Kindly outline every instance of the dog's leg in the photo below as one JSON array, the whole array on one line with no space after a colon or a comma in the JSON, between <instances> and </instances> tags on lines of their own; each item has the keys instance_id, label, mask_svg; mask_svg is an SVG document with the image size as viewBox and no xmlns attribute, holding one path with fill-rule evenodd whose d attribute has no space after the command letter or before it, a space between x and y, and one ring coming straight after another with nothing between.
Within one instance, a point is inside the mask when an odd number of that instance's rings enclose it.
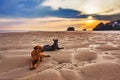
<instances>
[{"instance_id":1,"label":"dog's leg","mask_svg":"<svg viewBox=\"0 0 120 80\"><path fill-rule=\"evenodd\" d=\"M44 57L52 57L49 55L44 55Z\"/></svg>"},{"instance_id":2,"label":"dog's leg","mask_svg":"<svg viewBox=\"0 0 120 80\"><path fill-rule=\"evenodd\" d=\"M49 55L42 55L40 58L40 62L42 62L45 56L46 57L52 57Z\"/></svg>"},{"instance_id":3,"label":"dog's leg","mask_svg":"<svg viewBox=\"0 0 120 80\"><path fill-rule=\"evenodd\" d=\"M40 57L40 62L42 62L44 57L43 55L41 56Z\"/></svg>"},{"instance_id":4,"label":"dog's leg","mask_svg":"<svg viewBox=\"0 0 120 80\"><path fill-rule=\"evenodd\" d=\"M36 64L34 66L35 69L39 66L40 62L40 60L37 60Z\"/></svg>"},{"instance_id":5,"label":"dog's leg","mask_svg":"<svg viewBox=\"0 0 120 80\"><path fill-rule=\"evenodd\" d=\"M61 50L59 49L64 49L64 47L59 48L59 47L56 49Z\"/></svg>"},{"instance_id":6,"label":"dog's leg","mask_svg":"<svg viewBox=\"0 0 120 80\"><path fill-rule=\"evenodd\" d=\"M30 68L28 69L32 70L33 68L33 66L31 62L30 64Z\"/></svg>"},{"instance_id":7,"label":"dog's leg","mask_svg":"<svg viewBox=\"0 0 120 80\"><path fill-rule=\"evenodd\" d=\"M33 70L34 68L32 59L30 63L30 68L28 69Z\"/></svg>"}]
</instances>

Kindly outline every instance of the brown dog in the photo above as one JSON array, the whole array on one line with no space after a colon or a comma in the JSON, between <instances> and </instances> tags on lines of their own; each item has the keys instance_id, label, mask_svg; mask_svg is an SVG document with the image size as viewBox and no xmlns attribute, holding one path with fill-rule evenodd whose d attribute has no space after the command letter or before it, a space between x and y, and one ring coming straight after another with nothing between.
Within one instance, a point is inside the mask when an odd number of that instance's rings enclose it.
<instances>
[{"instance_id":1,"label":"brown dog","mask_svg":"<svg viewBox=\"0 0 120 80\"><path fill-rule=\"evenodd\" d=\"M44 55L42 52L42 47L40 46L35 46L33 51L31 53L31 57L30 70L36 69L40 63L43 59L45 57L51 57L48 55Z\"/></svg>"}]
</instances>

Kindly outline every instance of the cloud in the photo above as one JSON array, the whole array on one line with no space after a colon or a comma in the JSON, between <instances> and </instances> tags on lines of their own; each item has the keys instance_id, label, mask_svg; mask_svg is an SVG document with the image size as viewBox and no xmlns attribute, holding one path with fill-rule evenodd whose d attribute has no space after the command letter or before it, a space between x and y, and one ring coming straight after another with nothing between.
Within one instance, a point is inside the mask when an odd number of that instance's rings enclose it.
<instances>
[{"instance_id":1,"label":"cloud","mask_svg":"<svg viewBox=\"0 0 120 80\"><path fill-rule=\"evenodd\" d=\"M58 17L67 18L86 18L88 15L81 14L81 12L76 10L68 9L59 8L58 10L51 10L47 15Z\"/></svg>"},{"instance_id":2,"label":"cloud","mask_svg":"<svg viewBox=\"0 0 120 80\"><path fill-rule=\"evenodd\" d=\"M120 14L115 14L111 15L98 15L94 16L97 18L95 19L102 20L111 20L111 21L115 20L119 20L120 18Z\"/></svg>"},{"instance_id":3,"label":"cloud","mask_svg":"<svg viewBox=\"0 0 120 80\"><path fill-rule=\"evenodd\" d=\"M120 1L118 0L108 0L110 1L106 0L75 0L77 1L69 0L46 0L41 4L44 6L48 6L52 8L54 10L58 9L59 7L64 8L66 8L76 10L84 13L85 14L95 14L104 15L108 15L120 13L120 3L119 5ZM103 12L106 11L110 10L113 9L113 11L112 11L108 13L109 12Z\"/></svg>"},{"instance_id":4,"label":"cloud","mask_svg":"<svg viewBox=\"0 0 120 80\"><path fill-rule=\"evenodd\" d=\"M0 0L0 17L32 17L32 14L34 18L35 15L37 11L38 13L37 9L37 6L45 0ZM43 10L42 8L41 10Z\"/></svg>"},{"instance_id":5,"label":"cloud","mask_svg":"<svg viewBox=\"0 0 120 80\"><path fill-rule=\"evenodd\" d=\"M0 18L34 18L51 17L68 18L85 18L90 15L88 14L94 13L95 17L102 17L97 19L112 19L118 17L119 17L120 11L120 7L119 0L88 0L75 0L77 1L69 0L0 0ZM112 18L108 18L108 14L110 17Z\"/></svg>"},{"instance_id":6,"label":"cloud","mask_svg":"<svg viewBox=\"0 0 120 80\"><path fill-rule=\"evenodd\" d=\"M2 19L1 17L0 22L0 27L10 27L18 25L21 25L25 23L25 19Z\"/></svg>"},{"instance_id":7,"label":"cloud","mask_svg":"<svg viewBox=\"0 0 120 80\"><path fill-rule=\"evenodd\" d=\"M11 21L9 22L0 22L0 27L5 26L11 26L23 24L25 23L22 21L13 21L15 22Z\"/></svg>"},{"instance_id":8,"label":"cloud","mask_svg":"<svg viewBox=\"0 0 120 80\"><path fill-rule=\"evenodd\" d=\"M71 9L67 9L66 7L66 9L60 8L56 10L52 10L52 9L51 7L43 6L42 3L46 0L16 0L18 1L14 0L10 0L12 1L10 3L5 0L6 1L2 0L1 3L3 5L0 5L0 17L3 18L14 18L12 17L17 18L25 18L23 17L27 18L31 18L44 17L55 17L70 18L83 18L87 16L88 15L80 15L81 12L76 10Z\"/></svg>"}]
</instances>

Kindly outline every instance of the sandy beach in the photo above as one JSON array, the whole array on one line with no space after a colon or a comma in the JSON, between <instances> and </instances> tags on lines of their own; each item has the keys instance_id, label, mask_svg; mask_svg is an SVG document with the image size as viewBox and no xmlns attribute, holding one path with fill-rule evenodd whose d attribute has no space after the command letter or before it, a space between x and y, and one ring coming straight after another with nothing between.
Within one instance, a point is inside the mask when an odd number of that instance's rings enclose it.
<instances>
[{"instance_id":1,"label":"sandy beach","mask_svg":"<svg viewBox=\"0 0 120 80\"><path fill-rule=\"evenodd\" d=\"M77 31L73 32L59 31L60 32L55 31L55 32L50 31L46 32L39 31L35 32L18 32L12 33L0 33L0 80L120 80L120 32L100 32L86 31L81 32ZM49 55L52 57L44 58L43 62L41 62L38 68L34 70L29 70L30 56L34 46L39 45L44 46L42 45L51 44L53 43L52 39L54 38L58 38L59 40L59 45L60 47L64 47L64 49L56 51L47 51L43 53Z\"/></svg>"}]
</instances>

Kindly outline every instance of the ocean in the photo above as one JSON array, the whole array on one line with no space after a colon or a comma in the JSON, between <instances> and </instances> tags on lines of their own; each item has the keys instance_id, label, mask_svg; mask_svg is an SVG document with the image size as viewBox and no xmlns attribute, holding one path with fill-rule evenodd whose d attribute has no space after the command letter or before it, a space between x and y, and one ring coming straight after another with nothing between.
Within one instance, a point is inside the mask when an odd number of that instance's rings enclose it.
<instances>
[{"instance_id":1,"label":"ocean","mask_svg":"<svg viewBox=\"0 0 120 80\"><path fill-rule=\"evenodd\" d=\"M7 33L20 32L29 32L31 30L0 30L0 33Z\"/></svg>"}]
</instances>

